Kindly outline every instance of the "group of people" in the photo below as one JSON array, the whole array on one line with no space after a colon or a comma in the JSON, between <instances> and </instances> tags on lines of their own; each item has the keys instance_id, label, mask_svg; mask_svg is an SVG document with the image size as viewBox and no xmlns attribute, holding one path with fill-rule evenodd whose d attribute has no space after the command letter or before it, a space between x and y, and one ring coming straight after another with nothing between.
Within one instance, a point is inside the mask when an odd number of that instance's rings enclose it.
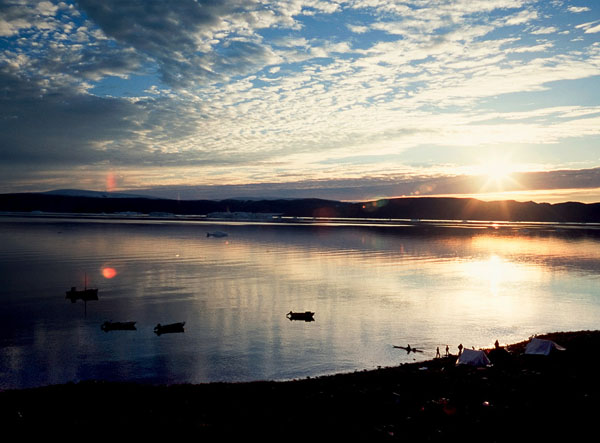
<instances>
[{"instance_id":1,"label":"group of people","mask_svg":"<svg viewBox=\"0 0 600 443\"><path fill-rule=\"evenodd\" d=\"M439 346L436 349L436 358L441 358L441 356ZM449 347L450 346L446 345L445 351L445 355L447 358L450 354L449 353ZM459 347L459 356L462 351L462 344L460 344Z\"/></svg>"},{"instance_id":2,"label":"group of people","mask_svg":"<svg viewBox=\"0 0 600 443\"><path fill-rule=\"evenodd\" d=\"M400 346L395 346L393 347L406 350L409 355L412 352L423 352L422 350L412 347L409 343L406 347ZM458 356L462 355L464 347L461 342L458 346ZM445 357L450 357L450 352L449 345L446 345L445 350ZM440 358L442 357L439 346L436 349L436 354L435 358ZM494 345L496 350L501 347L497 339Z\"/></svg>"},{"instance_id":3,"label":"group of people","mask_svg":"<svg viewBox=\"0 0 600 443\"><path fill-rule=\"evenodd\" d=\"M458 356L462 355L463 349L464 349L462 344L461 342L458 346ZM436 354L435 358L441 358L441 356L439 346L436 349ZM445 357L447 357L450 355L449 352L449 345L446 345L445 352ZM499 349L500 345L497 339L494 344L495 348L495 349ZM410 344L409 347L410 349Z\"/></svg>"}]
</instances>

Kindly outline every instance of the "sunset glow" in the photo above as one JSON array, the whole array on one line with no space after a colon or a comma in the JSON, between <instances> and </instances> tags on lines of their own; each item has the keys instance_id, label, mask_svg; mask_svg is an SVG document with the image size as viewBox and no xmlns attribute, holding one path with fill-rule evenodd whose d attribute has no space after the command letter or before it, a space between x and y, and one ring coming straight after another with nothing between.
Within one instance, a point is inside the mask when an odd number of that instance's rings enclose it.
<instances>
[{"instance_id":1,"label":"sunset glow","mask_svg":"<svg viewBox=\"0 0 600 443\"><path fill-rule=\"evenodd\" d=\"M479 192L502 192L511 190L518 184L513 174L516 170L516 166L512 163L511 158L507 155L492 154L481 161L480 165L475 168L475 174L482 176L484 182Z\"/></svg>"},{"instance_id":2,"label":"sunset glow","mask_svg":"<svg viewBox=\"0 0 600 443\"><path fill-rule=\"evenodd\" d=\"M472 195L519 191L523 198L556 200L582 189L589 201L600 200L600 157L596 154L600 139L600 6L597 2L524 0L469 1L465 0L350 1L218 2L102 1L43 1L25 0L8 4L0 17L0 82L5 86L0 107L0 130L3 135L2 192L42 191L56 188L125 191L182 199L221 199L231 197L316 197L343 200L365 200L398 196Z\"/></svg>"},{"instance_id":3,"label":"sunset glow","mask_svg":"<svg viewBox=\"0 0 600 443\"><path fill-rule=\"evenodd\" d=\"M510 165L506 163L499 163L491 162L487 164L482 166L481 171L484 176L486 176L489 181L498 184L500 188L501 186L511 178L512 170Z\"/></svg>"}]
</instances>

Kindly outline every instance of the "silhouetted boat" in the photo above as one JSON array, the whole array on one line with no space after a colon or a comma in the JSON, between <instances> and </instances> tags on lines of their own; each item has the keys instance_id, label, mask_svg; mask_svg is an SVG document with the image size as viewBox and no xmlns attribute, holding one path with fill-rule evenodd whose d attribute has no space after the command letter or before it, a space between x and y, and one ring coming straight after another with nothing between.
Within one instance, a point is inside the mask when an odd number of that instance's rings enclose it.
<instances>
[{"instance_id":1,"label":"silhouetted boat","mask_svg":"<svg viewBox=\"0 0 600 443\"><path fill-rule=\"evenodd\" d=\"M70 299L72 303L75 303L79 298L85 302L89 301L98 300L98 288L87 288L87 276L86 274L84 284L84 290L77 290L75 286L68 291L66 291L66 299Z\"/></svg>"},{"instance_id":2,"label":"silhouetted boat","mask_svg":"<svg viewBox=\"0 0 600 443\"><path fill-rule=\"evenodd\" d=\"M310 321L314 321L314 312L309 311L301 312L296 312L290 311L290 312L286 314L286 317L291 320L299 320Z\"/></svg>"},{"instance_id":3,"label":"silhouetted boat","mask_svg":"<svg viewBox=\"0 0 600 443\"><path fill-rule=\"evenodd\" d=\"M101 325L101 329L106 332L116 330L136 330L135 324L136 322L135 321L125 322L114 322L106 321Z\"/></svg>"},{"instance_id":4,"label":"silhouetted boat","mask_svg":"<svg viewBox=\"0 0 600 443\"><path fill-rule=\"evenodd\" d=\"M393 345L394 348L406 350L408 352L406 353L414 352L412 353L417 353L417 352L421 353L424 351L419 349L410 347L410 345L409 345L406 347L401 346Z\"/></svg>"},{"instance_id":5,"label":"silhouetted boat","mask_svg":"<svg viewBox=\"0 0 600 443\"><path fill-rule=\"evenodd\" d=\"M217 231L213 232L209 232L207 233L207 237L213 237L220 238L228 236L228 234L224 232L220 231Z\"/></svg>"},{"instance_id":6,"label":"silhouetted boat","mask_svg":"<svg viewBox=\"0 0 600 443\"><path fill-rule=\"evenodd\" d=\"M154 328L154 332L158 335L166 333L177 333L184 332L184 328L185 322L180 322L178 323L169 324L165 325L161 325L160 323Z\"/></svg>"},{"instance_id":7,"label":"silhouetted boat","mask_svg":"<svg viewBox=\"0 0 600 443\"><path fill-rule=\"evenodd\" d=\"M85 301L98 300L98 289L87 288L82 290L76 290L76 287L72 287L71 290L66 292L66 298L71 300L72 303L75 303L79 299Z\"/></svg>"}]
</instances>

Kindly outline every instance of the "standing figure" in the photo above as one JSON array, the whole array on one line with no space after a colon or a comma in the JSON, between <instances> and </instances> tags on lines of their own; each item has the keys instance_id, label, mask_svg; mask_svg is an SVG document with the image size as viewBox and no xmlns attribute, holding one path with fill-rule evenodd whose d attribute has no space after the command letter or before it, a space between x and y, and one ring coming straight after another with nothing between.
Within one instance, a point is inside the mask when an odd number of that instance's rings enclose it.
<instances>
[{"instance_id":1,"label":"standing figure","mask_svg":"<svg viewBox=\"0 0 600 443\"><path fill-rule=\"evenodd\" d=\"M458 355L460 356L462 354L463 346L464 345L460 344L458 346L459 351Z\"/></svg>"},{"instance_id":2,"label":"standing figure","mask_svg":"<svg viewBox=\"0 0 600 443\"><path fill-rule=\"evenodd\" d=\"M446 357L450 356L449 355L449 347L450 346L446 345L445 352Z\"/></svg>"},{"instance_id":3,"label":"standing figure","mask_svg":"<svg viewBox=\"0 0 600 443\"><path fill-rule=\"evenodd\" d=\"M436 349L436 357L434 358L441 358L440 350L439 349L439 345Z\"/></svg>"}]
</instances>

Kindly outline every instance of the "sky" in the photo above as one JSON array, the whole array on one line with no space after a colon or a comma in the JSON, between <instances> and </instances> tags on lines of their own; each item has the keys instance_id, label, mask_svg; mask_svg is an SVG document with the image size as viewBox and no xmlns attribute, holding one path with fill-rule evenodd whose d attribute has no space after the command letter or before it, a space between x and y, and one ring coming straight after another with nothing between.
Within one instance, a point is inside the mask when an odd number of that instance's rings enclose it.
<instances>
[{"instance_id":1,"label":"sky","mask_svg":"<svg viewBox=\"0 0 600 443\"><path fill-rule=\"evenodd\" d=\"M250 0L89 0L67 1L0 0L0 193L76 189L135 192L180 199L244 197L313 197L343 200L363 200L409 196L459 196L527 201L600 201L600 1L596 0L296 0L282 1Z\"/></svg>"}]
</instances>

